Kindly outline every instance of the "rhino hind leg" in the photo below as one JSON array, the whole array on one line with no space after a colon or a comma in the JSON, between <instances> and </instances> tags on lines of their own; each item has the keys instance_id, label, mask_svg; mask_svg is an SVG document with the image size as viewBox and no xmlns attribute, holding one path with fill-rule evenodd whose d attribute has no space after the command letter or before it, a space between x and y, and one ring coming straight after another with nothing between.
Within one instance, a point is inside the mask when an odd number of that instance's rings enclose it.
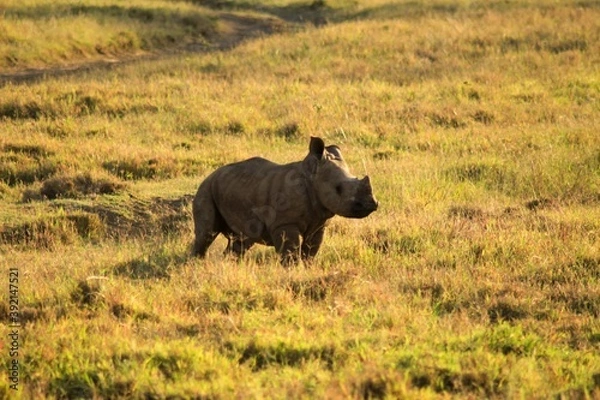
<instances>
[{"instance_id":1,"label":"rhino hind leg","mask_svg":"<svg viewBox=\"0 0 600 400\"><path fill-rule=\"evenodd\" d=\"M298 263L300 256L300 233L297 227L293 226L287 226L274 230L271 234L276 250L280 257L281 264L286 267L293 265Z\"/></svg>"},{"instance_id":2,"label":"rhino hind leg","mask_svg":"<svg viewBox=\"0 0 600 400\"><path fill-rule=\"evenodd\" d=\"M218 234L223 232L225 223L221 215L215 206L211 198L199 196L193 201L193 212L195 239L193 246L193 255L201 257L205 256L208 248L213 242Z\"/></svg>"}]
</instances>

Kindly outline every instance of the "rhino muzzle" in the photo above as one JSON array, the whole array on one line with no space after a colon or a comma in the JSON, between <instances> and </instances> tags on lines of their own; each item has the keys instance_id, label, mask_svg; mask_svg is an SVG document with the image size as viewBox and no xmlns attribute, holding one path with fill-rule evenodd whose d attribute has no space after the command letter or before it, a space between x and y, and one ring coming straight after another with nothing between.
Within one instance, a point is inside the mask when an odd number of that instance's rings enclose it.
<instances>
[{"instance_id":1,"label":"rhino muzzle","mask_svg":"<svg viewBox=\"0 0 600 400\"><path fill-rule=\"evenodd\" d=\"M373 195L369 177L366 176L358 182L360 182L354 202L351 205L350 212L348 216L350 218L364 218L366 217L378 209L379 204Z\"/></svg>"},{"instance_id":2,"label":"rhino muzzle","mask_svg":"<svg viewBox=\"0 0 600 400\"><path fill-rule=\"evenodd\" d=\"M365 218L373 212L377 210L379 205L378 201L374 199L370 199L369 201L365 202L359 202L357 201L352 204L351 213L348 217L351 218Z\"/></svg>"}]
</instances>

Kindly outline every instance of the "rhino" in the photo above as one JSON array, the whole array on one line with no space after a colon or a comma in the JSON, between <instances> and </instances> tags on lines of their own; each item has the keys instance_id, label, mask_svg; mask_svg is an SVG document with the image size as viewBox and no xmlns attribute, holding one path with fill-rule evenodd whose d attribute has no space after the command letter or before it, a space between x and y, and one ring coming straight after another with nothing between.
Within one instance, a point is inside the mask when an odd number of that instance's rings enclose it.
<instances>
[{"instance_id":1,"label":"rhino","mask_svg":"<svg viewBox=\"0 0 600 400\"><path fill-rule=\"evenodd\" d=\"M319 250L323 239L326 222L335 215L351 218L365 218L378 208L378 202L374 197L369 176L359 179L351 174L339 147L335 145L326 146L321 138L311 136L308 155L301 161L282 165L257 157L223 166L214 171L201 183L192 203L195 239L193 246L193 255L204 257L209 247L220 233L229 238L225 252L241 257L255 243L274 246L284 267L295 264L301 259L306 263L310 263Z\"/></svg>"}]
</instances>

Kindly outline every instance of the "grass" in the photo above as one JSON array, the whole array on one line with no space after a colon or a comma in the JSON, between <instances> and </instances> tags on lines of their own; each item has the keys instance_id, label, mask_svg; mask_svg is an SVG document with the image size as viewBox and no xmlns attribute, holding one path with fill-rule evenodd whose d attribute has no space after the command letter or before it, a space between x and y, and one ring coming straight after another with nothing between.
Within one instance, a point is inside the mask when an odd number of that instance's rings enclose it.
<instances>
[{"instance_id":1,"label":"grass","mask_svg":"<svg viewBox=\"0 0 600 400\"><path fill-rule=\"evenodd\" d=\"M334 1L297 3L283 0L198 2L161 1L61 3L37 1L4 4L0 12L0 69L13 76L0 86L0 246L2 271L19 267L20 333L20 391L11 392L6 374L0 375L0 397L5 398L464 398L597 398L600 394L600 128L599 31L600 9L594 1L449 2ZM226 241L219 237L204 261L189 257L192 238L190 199L202 179L220 165L258 155L283 163L304 157L311 134L340 145L354 174L370 174L381 208L365 220L332 219L314 266L282 269L273 250L258 246L239 262L221 255ZM163 55L114 66L52 75L53 67L97 61L106 55L93 49L111 42L118 32L130 32L134 45L107 49L110 57L134 58L141 51ZM197 52L169 49L199 40L222 50ZM9 300L0 297L1 336L8 332ZM47 68L49 77L21 80L25 68ZM89 38L89 46L77 51L69 31ZM267 33L234 47L247 32ZM0 359L6 367L12 361L4 346ZM202 22L194 28L181 21L188 16Z\"/></svg>"},{"instance_id":2,"label":"grass","mask_svg":"<svg viewBox=\"0 0 600 400\"><path fill-rule=\"evenodd\" d=\"M0 66L11 70L60 65L76 62L96 60L151 51L158 48L189 43L193 40L202 42L215 28L215 22L210 12L182 2L154 1L131 2L126 5L117 1L95 1L84 4L67 1L49 1L29 0L24 2L20 1L10 1L4 4L0 16L3 23L0 52L3 56L0 60Z\"/></svg>"}]
</instances>

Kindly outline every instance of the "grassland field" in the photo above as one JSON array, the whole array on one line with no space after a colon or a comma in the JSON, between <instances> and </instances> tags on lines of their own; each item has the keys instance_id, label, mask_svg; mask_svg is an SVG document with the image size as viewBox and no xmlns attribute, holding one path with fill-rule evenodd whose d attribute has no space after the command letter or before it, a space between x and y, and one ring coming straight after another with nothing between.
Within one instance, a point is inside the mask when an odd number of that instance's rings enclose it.
<instances>
[{"instance_id":1,"label":"grassland field","mask_svg":"<svg viewBox=\"0 0 600 400\"><path fill-rule=\"evenodd\" d=\"M600 399L600 3L589 0L396 0L192 0L89 0L4 0L0 6L0 316L0 399L131 399L325 398L330 399L436 398ZM365 220L332 219L314 265L283 269L273 249L256 246L240 261L222 255L226 240L219 237L204 260L191 258L192 226L190 200L203 178L220 165L259 155L284 164L305 157L311 135L339 145L355 175L369 174L381 208ZM12 298L18 298L19 327L13 327ZM18 354L12 354L10 332L18 331ZM9 291L10 270L18 272L17 290ZM18 391L9 370L18 361Z\"/></svg>"}]
</instances>

